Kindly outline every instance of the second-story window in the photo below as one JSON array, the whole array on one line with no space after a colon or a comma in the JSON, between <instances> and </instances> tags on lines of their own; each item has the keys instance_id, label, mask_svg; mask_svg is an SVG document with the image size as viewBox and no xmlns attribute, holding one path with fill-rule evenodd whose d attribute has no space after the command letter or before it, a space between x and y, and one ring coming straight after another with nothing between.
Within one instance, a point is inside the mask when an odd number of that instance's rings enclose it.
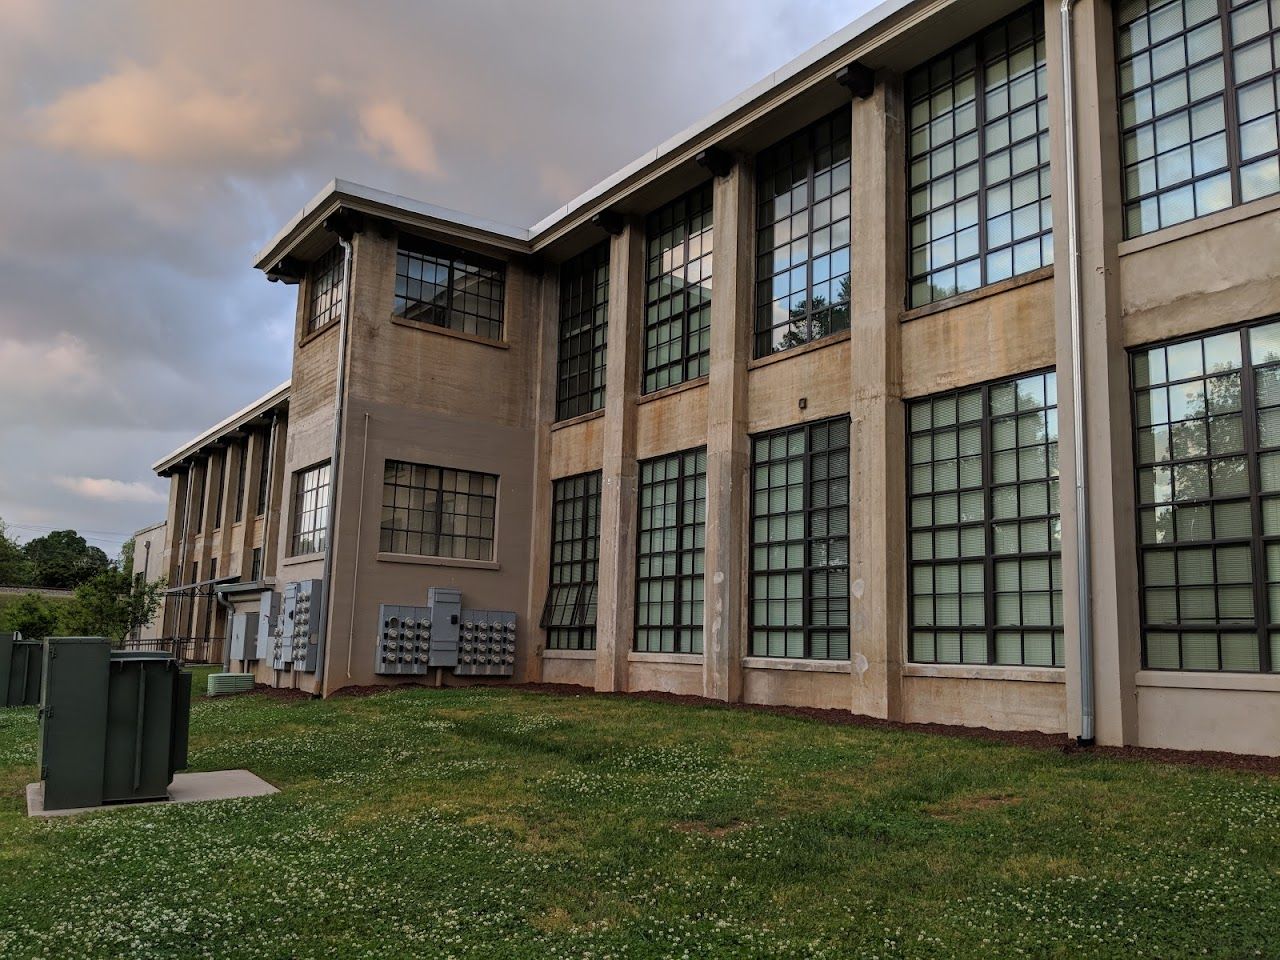
<instances>
[{"instance_id":1,"label":"second-story window","mask_svg":"<svg viewBox=\"0 0 1280 960\"><path fill-rule=\"evenodd\" d=\"M501 263L470 253L410 237L401 237L397 254L394 312L396 316L494 340L502 339L505 280L505 267Z\"/></svg>"},{"instance_id":2,"label":"second-story window","mask_svg":"<svg viewBox=\"0 0 1280 960\"><path fill-rule=\"evenodd\" d=\"M713 227L712 222L712 186L708 182L658 210L648 217L646 247L646 299L643 392L648 393L706 375L709 371Z\"/></svg>"},{"instance_id":3,"label":"second-story window","mask_svg":"<svg viewBox=\"0 0 1280 960\"><path fill-rule=\"evenodd\" d=\"M1117 44L1125 203L1125 235L1133 237L1280 191L1280 141L1277 130L1280 89L1280 8L1266 0L1129 0L1118 5Z\"/></svg>"},{"instance_id":4,"label":"second-story window","mask_svg":"<svg viewBox=\"0 0 1280 960\"><path fill-rule=\"evenodd\" d=\"M906 81L909 116L909 213L910 223L909 304L914 308L1037 269L1053 262L1045 42L1042 16L1036 7L1028 7L912 72Z\"/></svg>"},{"instance_id":5,"label":"second-story window","mask_svg":"<svg viewBox=\"0 0 1280 960\"><path fill-rule=\"evenodd\" d=\"M757 271L755 356L759 357L788 349L849 328L850 278L850 110L845 107L762 153L757 164Z\"/></svg>"},{"instance_id":6,"label":"second-story window","mask_svg":"<svg viewBox=\"0 0 1280 960\"><path fill-rule=\"evenodd\" d=\"M292 527L290 542L290 555L293 556L325 551L327 542L330 475L330 464L325 462L294 473Z\"/></svg>"},{"instance_id":7,"label":"second-story window","mask_svg":"<svg viewBox=\"0 0 1280 960\"><path fill-rule=\"evenodd\" d=\"M343 272L345 259L340 245L336 244L312 264L307 278L308 301L307 328L309 332L317 331L338 318L342 309Z\"/></svg>"},{"instance_id":8,"label":"second-story window","mask_svg":"<svg viewBox=\"0 0 1280 960\"><path fill-rule=\"evenodd\" d=\"M603 408L605 399L608 323L609 275L609 242L605 241L564 263L560 273L560 312L558 342L556 419L565 419Z\"/></svg>"}]
</instances>

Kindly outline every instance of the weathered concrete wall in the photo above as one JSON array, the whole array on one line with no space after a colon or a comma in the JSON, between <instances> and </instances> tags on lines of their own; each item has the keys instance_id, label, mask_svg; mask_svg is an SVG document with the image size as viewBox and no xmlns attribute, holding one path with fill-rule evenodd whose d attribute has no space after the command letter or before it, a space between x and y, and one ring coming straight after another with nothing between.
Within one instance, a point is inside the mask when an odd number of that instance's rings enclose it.
<instances>
[{"instance_id":1,"label":"weathered concrete wall","mask_svg":"<svg viewBox=\"0 0 1280 960\"><path fill-rule=\"evenodd\" d=\"M1232 674L1214 675L1145 671L1138 673L1136 685L1139 744L1143 746L1187 750L1217 750L1249 754L1280 755L1280 677Z\"/></svg>"},{"instance_id":2,"label":"weathered concrete wall","mask_svg":"<svg viewBox=\"0 0 1280 960\"><path fill-rule=\"evenodd\" d=\"M848 665L800 661L795 669L788 669L785 665L772 664L762 658L749 658L744 662L743 679L743 702L770 705L786 705L848 710L852 697L852 681Z\"/></svg>"},{"instance_id":3,"label":"weathered concrete wall","mask_svg":"<svg viewBox=\"0 0 1280 960\"><path fill-rule=\"evenodd\" d=\"M918 665L905 668L902 719L908 722L956 724L1007 730L1034 730L1061 734L1066 731L1065 678L1062 670L1021 670L1005 668L934 668ZM1017 679L992 679L999 672L1036 676L1037 680Z\"/></svg>"}]
</instances>

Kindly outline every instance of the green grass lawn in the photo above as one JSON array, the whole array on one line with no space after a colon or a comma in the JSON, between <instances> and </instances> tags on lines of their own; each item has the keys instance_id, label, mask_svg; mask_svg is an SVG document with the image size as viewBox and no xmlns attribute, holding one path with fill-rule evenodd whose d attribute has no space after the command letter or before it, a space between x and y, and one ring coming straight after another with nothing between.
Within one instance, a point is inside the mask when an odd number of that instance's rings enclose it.
<instances>
[{"instance_id":1,"label":"green grass lawn","mask_svg":"<svg viewBox=\"0 0 1280 960\"><path fill-rule=\"evenodd\" d=\"M283 789L278 796L207 804L160 806L44 821L24 817L23 785L34 778L37 732L34 710L0 711L0 956L20 958L759 957L1275 957L1280 954L1280 781L1255 776L1030 750L971 740L843 727L773 715L611 698L553 696L491 689L403 690L360 699L285 701L254 695L196 701L192 717L192 770L248 767Z\"/></svg>"}]
</instances>

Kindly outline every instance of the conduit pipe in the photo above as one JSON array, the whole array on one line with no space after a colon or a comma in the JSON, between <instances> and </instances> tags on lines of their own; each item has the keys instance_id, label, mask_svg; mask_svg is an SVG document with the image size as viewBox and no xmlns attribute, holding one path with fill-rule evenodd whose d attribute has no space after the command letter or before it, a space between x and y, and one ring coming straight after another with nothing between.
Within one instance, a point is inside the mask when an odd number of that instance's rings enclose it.
<instances>
[{"instance_id":1,"label":"conduit pipe","mask_svg":"<svg viewBox=\"0 0 1280 960\"><path fill-rule=\"evenodd\" d=\"M1080 702L1081 713L1079 743L1092 744L1095 738L1095 700L1093 654L1091 586L1091 554L1084 403L1084 376L1079 235L1078 186L1072 21L1073 0L1061 0L1061 47L1064 111L1064 143L1066 159L1066 204L1073 419L1073 450L1077 563L1077 602Z\"/></svg>"}]
</instances>

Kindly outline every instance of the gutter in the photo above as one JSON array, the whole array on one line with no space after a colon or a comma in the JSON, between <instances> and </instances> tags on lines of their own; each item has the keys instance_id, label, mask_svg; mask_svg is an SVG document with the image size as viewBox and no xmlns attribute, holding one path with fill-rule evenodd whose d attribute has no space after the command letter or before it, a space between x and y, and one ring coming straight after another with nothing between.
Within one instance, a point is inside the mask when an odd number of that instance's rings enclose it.
<instances>
[{"instance_id":1,"label":"gutter","mask_svg":"<svg viewBox=\"0 0 1280 960\"><path fill-rule=\"evenodd\" d=\"M1074 70L1072 28L1072 0L1060 0L1067 198L1069 305L1070 315L1074 462L1075 516L1077 551L1077 605L1081 726L1078 743L1091 746L1095 740L1095 699L1093 657L1091 577L1091 552L1087 471L1087 445L1084 420L1084 375L1080 265L1077 154L1076 149Z\"/></svg>"}]
</instances>

